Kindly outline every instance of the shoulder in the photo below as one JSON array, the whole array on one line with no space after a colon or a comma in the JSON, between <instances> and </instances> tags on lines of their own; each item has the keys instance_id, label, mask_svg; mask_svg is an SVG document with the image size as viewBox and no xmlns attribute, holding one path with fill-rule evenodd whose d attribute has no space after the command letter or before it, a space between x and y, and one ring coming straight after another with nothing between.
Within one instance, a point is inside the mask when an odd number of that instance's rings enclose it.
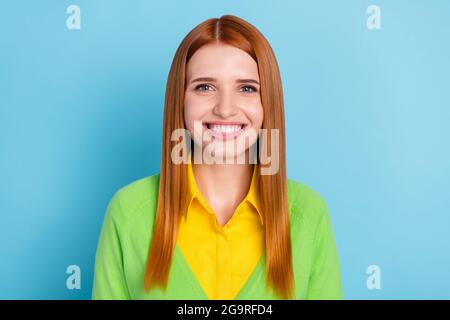
<instances>
[{"instance_id":1,"label":"shoulder","mask_svg":"<svg viewBox=\"0 0 450 320\"><path fill-rule=\"evenodd\" d=\"M304 183L290 179L289 178L287 183L288 189L288 199L291 218L294 221L301 221L308 226L314 229L328 213L326 200L320 193Z\"/></svg>"},{"instance_id":2,"label":"shoulder","mask_svg":"<svg viewBox=\"0 0 450 320\"><path fill-rule=\"evenodd\" d=\"M108 207L108 212L114 220L124 222L131 220L140 215L144 210L148 212L149 206L152 210L156 210L159 186L159 173L153 175L147 176L131 182L117 189L111 198Z\"/></svg>"}]
</instances>

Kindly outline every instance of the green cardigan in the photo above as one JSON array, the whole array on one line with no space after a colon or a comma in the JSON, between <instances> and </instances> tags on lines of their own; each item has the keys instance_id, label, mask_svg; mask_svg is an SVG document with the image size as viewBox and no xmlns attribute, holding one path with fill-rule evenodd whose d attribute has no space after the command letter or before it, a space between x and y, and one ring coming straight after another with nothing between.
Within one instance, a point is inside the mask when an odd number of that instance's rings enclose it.
<instances>
[{"instance_id":1,"label":"green cardigan","mask_svg":"<svg viewBox=\"0 0 450 320\"><path fill-rule=\"evenodd\" d=\"M156 208L159 183L159 173L133 182L118 190L111 199L106 212L96 254L94 281L92 299L209 299L187 263L177 244L175 248L170 271L168 285L165 291L159 288L144 292L143 280L148 250L150 244ZM296 299L344 299L343 294L339 258L330 217L324 199L316 192L302 183L288 180L288 196L290 215L292 249ZM256 299L268 300L281 299L266 285L265 264L265 253L235 299L249 300Z\"/></svg>"}]
</instances>

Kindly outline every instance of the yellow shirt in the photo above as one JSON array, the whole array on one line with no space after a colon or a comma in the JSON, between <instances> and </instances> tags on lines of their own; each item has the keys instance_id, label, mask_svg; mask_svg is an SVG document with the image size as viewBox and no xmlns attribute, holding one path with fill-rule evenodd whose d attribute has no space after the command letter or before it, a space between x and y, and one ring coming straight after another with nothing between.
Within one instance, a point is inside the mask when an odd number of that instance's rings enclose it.
<instances>
[{"instance_id":1,"label":"yellow shirt","mask_svg":"<svg viewBox=\"0 0 450 320\"><path fill-rule=\"evenodd\" d=\"M260 209L260 205L257 192L256 165L254 167L252 179L248 194L238 206L231 218L225 225L221 227L214 212L206 201L197 186L191 163L188 167L189 192L190 202L186 218L181 219L177 242L190 267L209 299L234 299L249 277L261 257L263 249L263 220Z\"/></svg>"}]
</instances>

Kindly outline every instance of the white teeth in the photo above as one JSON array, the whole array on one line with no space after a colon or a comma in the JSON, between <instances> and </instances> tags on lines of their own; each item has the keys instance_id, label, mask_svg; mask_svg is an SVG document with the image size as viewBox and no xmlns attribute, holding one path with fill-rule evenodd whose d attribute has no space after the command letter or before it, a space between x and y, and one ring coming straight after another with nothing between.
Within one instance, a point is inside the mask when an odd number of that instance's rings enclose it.
<instances>
[{"instance_id":1,"label":"white teeth","mask_svg":"<svg viewBox=\"0 0 450 320\"><path fill-rule=\"evenodd\" d=\"M243 125L222 125L212 124L208 126L210 130L211 130L217 133L226 133L228 134L237 132L241 130L242 126Z\"/></svg>"}]
</instances>

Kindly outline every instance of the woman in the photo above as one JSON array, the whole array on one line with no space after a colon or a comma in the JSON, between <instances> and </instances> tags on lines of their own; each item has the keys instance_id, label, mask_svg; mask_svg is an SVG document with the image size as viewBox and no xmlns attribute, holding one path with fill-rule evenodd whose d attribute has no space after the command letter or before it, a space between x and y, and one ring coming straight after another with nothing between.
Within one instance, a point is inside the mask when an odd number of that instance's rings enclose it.
<instances>
[{"instance_id":1,"label":"woman","mask_svg":"<svg viewBox=\"0 0 450 320\"><path fill-rule=\"evenodd\" d=\"M118 190L108 206L97 250L93 294L95 299L343 299L339 261L330 218L323 197L305 185L286 178L284 111L281 81L277 62L269 43L255 27L238 17L227 15L217 19L209 19L197 26L184 38L175 55L168 78L165 101L161 172L134 182Z\"/></svg>"}]
</instances>

